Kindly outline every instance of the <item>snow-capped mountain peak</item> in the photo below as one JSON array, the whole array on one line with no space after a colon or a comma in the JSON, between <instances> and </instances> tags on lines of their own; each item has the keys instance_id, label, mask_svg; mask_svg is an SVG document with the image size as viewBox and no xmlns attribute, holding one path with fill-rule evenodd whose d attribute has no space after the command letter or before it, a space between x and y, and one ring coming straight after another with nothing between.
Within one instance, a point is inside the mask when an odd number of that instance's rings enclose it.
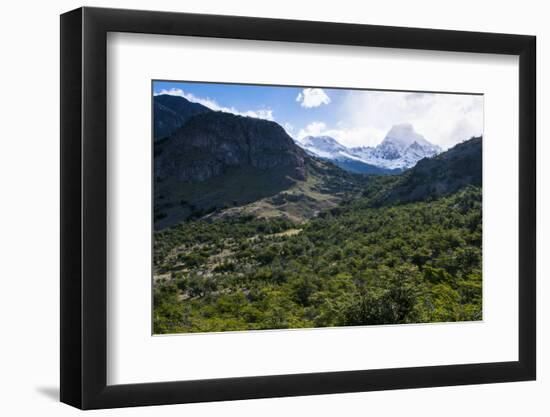
<instances>
[{"instance_id":1,"label":"snow-capped mountain peak","mask_svg":"<svg viewBox=\"0 0 550 417\"><path fill-rule=\"evenodd\" d=\"M394 146L402 150L404 150L415 142L420 145L425 146L434 146L423 137L415 131L413 126L409 123L402 123L400 124L394 125L386 135L384 139L379 146L383 146L390 143Z\"/></svg>"},{"instance_id":2,"label":"snow-capped mountain peak","mask_svg":"<svg viewBox=\"0 0 550 417\"><path fill-rule=\"evenodd\" d=\"M431 143L420 134L416 132L410 123L402 123L392 127L380 144L375 147L368 146L348 148L330 136L308 136L297 142L301 147L314 156L338 162L352 161L355 168L360 163L385 170L403 170L413 167L421 158L431 157L441 152L441 148Z\"/></svg>"},{"instance_id":3,"label":"snow-capped mountain peak","mask_svg":"<svg viewBox=\"0 0 550 417\"><path fill-rule=\"evenodd\" d=\"M318 157L329 159L337 159L342 157L342 153L346 154L349 150L333 138L329 136L308 136L297 142L303 149Z\"/></svg>"}]
</instances>

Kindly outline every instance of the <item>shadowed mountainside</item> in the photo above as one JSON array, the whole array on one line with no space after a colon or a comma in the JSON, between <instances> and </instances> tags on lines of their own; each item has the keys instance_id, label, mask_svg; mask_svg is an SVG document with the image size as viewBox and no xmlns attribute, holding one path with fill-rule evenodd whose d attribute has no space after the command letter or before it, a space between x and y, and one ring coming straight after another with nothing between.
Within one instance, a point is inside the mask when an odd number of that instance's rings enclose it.
<instances>
[{"instance_id":1,"label":"shadowed mountainside","mask_svg":"<svg viewBox=\"0 0 550 417\"><path fill-rule=\"evenodd\" d=\"M438 198L455 192L467 185L482 186L482 137L475 137L456 145L452 148L434 157L422 159L412 168L401 176L400 181L395 185L384 199L385 204L419 201Z\"/></svg>"},{"instance_id":2,"label":"shadowed mountainside","mask_svg":"<svg viewBox=\"0 0 550 417\"><path fill-rule=\"evenodd\" d=\"M154 145L155 201L155 229L159 230L187 219L201 218L207 215L218 215L220 211L228 211L223 215L233 215L237 211L249 212L260 217L271 217L283 214L295 220L301 220L311 217L322 209L334 206L351 192L360 193L358 183L365 180L346 172L331 164L308 156L293 140L280 125L272 121L207 110L198 112L190 117L168 137L158 138ZM186 116L196 110L193 104L180 97L176 97L180 112ZM158 112L165 112L160 106Z\"/></svg>"}]
</instances>

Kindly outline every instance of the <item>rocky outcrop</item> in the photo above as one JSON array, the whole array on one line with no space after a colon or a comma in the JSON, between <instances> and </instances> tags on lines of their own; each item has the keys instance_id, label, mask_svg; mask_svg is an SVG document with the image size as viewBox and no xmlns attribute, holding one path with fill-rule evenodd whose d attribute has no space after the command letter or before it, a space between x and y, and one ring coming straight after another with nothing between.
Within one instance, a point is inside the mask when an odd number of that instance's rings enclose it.
<instances>
[{"instance_id":1,"label":"rocky outcrop","mask_svg":"<svg viewBox=\"0 0 550 417\"><path fill-rule=\"evenodd\" d=\"M219 112L205 112L191 118L167 140L160 145L155 160L155 176L160 179L171 177L184 182L203 181L223 174L227 168L249 166L263 170L273 170L296 180L305 180L304 153L276 122Z\"/></svg>"}]
</instances>

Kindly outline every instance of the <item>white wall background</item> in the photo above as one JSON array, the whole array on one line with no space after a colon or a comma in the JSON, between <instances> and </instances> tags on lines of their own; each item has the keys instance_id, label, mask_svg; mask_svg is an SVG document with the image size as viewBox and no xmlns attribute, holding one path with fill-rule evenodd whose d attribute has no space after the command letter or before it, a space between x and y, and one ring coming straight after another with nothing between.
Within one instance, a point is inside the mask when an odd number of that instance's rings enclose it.
<instances>
[{"instance_id":1,"label":"white wall background","mask_svg":"<svg viewBox=\"0 0 550 417\"><path fill-rule=\"evenodd\" d=\"M4 3L0 20L1 63L0 116L0 187L3 197L0 207L0 257L1 261L0 320L2 335L0 346L0 413L9 416L21 415L60 416L76 415L78 411L58 402L59 294L59 185L59 14L82 5L79 1L61 0L55 2L21 1ZM317 20L531 34L538 37L539 234L539 283L538 287L539 375L537 382L366 393L113 410L94 412L94 415L161 416L188 414L193 416L366 415L448 416L483 415L514 416L518 415L545 416L550 413L550 360L550 327L547 323L550 313L550 285L547 279L550 272L550 263L544 258L550 249L550 222L540 214L550 209L550 193L546 185L550 179L550 165L542 166L550 156L550 146L542 140L550 131L550 124L543 118L550 96L550 84L543 73L549 74L550 34L544 3L536 0L524 0L520 2L465 0L458 2L390 0L383 2L360 2L352 0L333 2L282 0L267 2L252 0L205 0L194 2L170 0L148 0L100 1L88 0L85 5Z\"/></svg>"}]
</instances>

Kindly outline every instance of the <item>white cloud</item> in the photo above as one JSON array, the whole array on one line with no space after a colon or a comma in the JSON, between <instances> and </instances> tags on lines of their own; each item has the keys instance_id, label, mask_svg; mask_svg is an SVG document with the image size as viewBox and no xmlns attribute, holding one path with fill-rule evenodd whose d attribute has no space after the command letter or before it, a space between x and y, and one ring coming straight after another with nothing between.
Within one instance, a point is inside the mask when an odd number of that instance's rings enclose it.
<instances>
[{"instance_id":1,"label":"white cloud","mask_svg":"<svg viewBox=\"0 0 550 417\"><path fill-rule=\"evenodd\" d=\"M309 124L303 129L299 131L296 138L299 140L301 140L307 136L321 136L326 135L327 125L323 122L317 122L317 121Z\"/></svg>"},{"instance_id":2,"label":"white cloud","mask_svg":"<svg viewBox=\"0 0 550 417\"><path fill-rule=\"evenodd\" d=\"M375 146L381 142L387 132L373 127L363 126L365 127L347 127L327 130L326 135L333 137L346 146L350 147L365 146Z\"/></svg>"},{"instance_id":3,"label":"white cloud","mask_svg":"<svg viewBox=\"0 0 550 417\"><path fill-rule=\"evenodd\" d=\"M324 121L315 121L298 130L294 130L296 139L300 140L307 136L331 136L347 147L365 146L375 146L381 142L393 125L406 122L412 124L417 132L421 134L429 141L446 149L471 137L483 134L483 96L475 95L420 93L368 91L350 91L334 110L338 118L338 122L331 126Z\"/></svg>"},{"instance_id":4,"label":"white cloud","mask_svg":"<svg viewBox=\"0 0 550 417\"><path fill-rule=\"evenodd\" d=\"M296 101L300 103L302 107L309 108L317 107L325 104L329 104L331 101L330 97L325 93L323 89L317 88L306 88L301 91L296 98Z\"/></svg>"},{"instance_id":5,"label":"white cloud","mask_svg":"<svg viewBox=\"0 0 550 417\"><path fill-rule=\"evenodd\" d=\"M224 111L244 116L252 117L256 118L269 120L273 121L274 120L273 115L273 110L269 109L248 110L244 112L240 112L233 108L228 109L226 108L221 108L224 109L220 111Z\"/></svg>"},{"instance_id":6,"label":"white cloud","mask_svg":"<svg viewBox=\"0 0 550 417\"><path fill-rule=\"evenodd\" d=\"M219 111L238 115L274 121L273 110L269 109L264 109L240 111L233 107L225 107L218 104L215 100L208 98L202 98L186 92L179 88L172 88L170 89L163 89L153 95L161 95L165 94L170 95L183 97L192 102L201 104L215 111Z\"/></svg>"},{"instance_id":7,"label":"white cloud","mask_svg":"<svg viewBox=\"0 0 550 417\"><path fill-rule=\"evenodd\" d=\"M411 123L417 132L423 135L427 140L446 149L473 136L481 135L483 131L483 96L475 95L420 93L390 92L374 91L350 91L345 98L340 110L349 128L340 133L344 144L356 146L362 141L356 134L361 131L370 132L370 136L362 140L368 145L374 145L381 141L387 132L393 125L404 122Z\"/></svg>"},{"instance_id":8,"label":"white cloud","mask_svg":"<svg viewBox=\"0 0 550 417\"><path fill-rule=\"evenodd\" d=\"M283 125L283 127L288 135L292 137L294 137L294 125L290 124L292 123L285 122Z\"/></svg>"},{"instance_id":9,"label":"white cloud","mask_svg":"<svg viewBox=\"0 0 550 417\"><path fill-rule=\"evenodd\" d=\"M328 128L324 122L316 121L309 124L304 128L299 130L295 137L299 141L308 136L329 136L334 138L343 145L351 147L360 146L374 146L382 140L386 132L378 129L367 127L345 127L342 121L337 124L337 128Z\"/></svg>"}]
</instances>

